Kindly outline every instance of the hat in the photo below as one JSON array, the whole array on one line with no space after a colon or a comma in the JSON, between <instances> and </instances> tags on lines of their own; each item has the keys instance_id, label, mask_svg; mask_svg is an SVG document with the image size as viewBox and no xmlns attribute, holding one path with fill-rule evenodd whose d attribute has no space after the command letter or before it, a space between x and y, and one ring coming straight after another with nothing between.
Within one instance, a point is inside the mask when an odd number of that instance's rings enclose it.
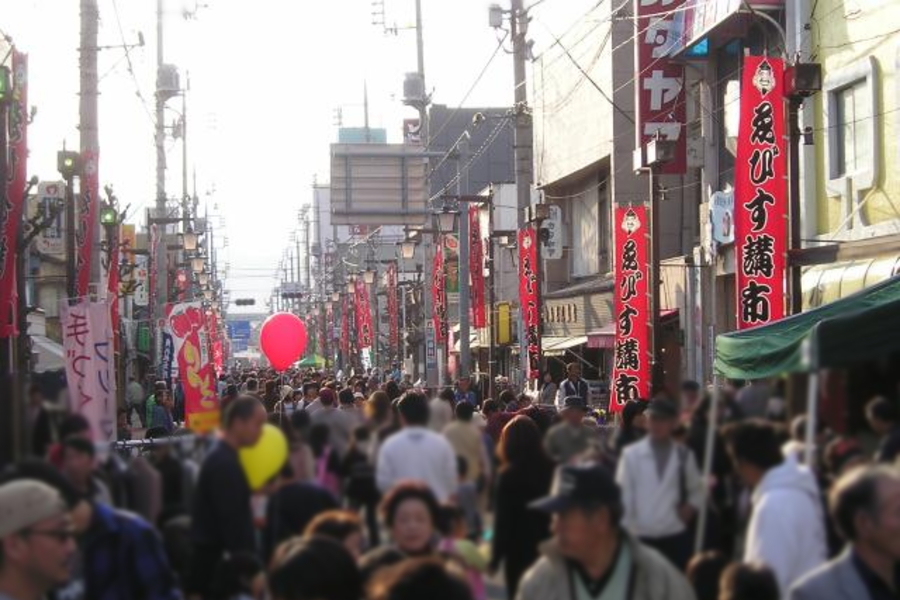
<instances>
[{"instance_id":1,"label":"hat","mask_svg":"<svg viewBox=\"0 0 900 600\"><path fill-rule=\"evenodd\" d=\"M573 396L575 395L565 397L562 408L559 410L562 412L569 410L575 409L580 410L586 412L587 408L585 400L579 396Z\"/></svg>"},{"instance_id":2,"label":"hat","mask_svg":"<svg viewBox=\"0 0 900 600\"><path fill-rule=\"evenodd\" d=\"M665 399L659 399L655 400L651 400L647 405L646 412L647 416L651 418L674 419L678 417L678 410L675 404L669 400Z\"/></svg>"},{"instance_id":3,"label":"hat","mask_svg":"<svg viewBox=\"0 0 900 600\"><path fill-rule=\"evenodd\" d=\"M621 493L618 485L608 470L600 465L571 465L557 468L550 495L530 503L528 508L548 513L556 513L563 512L571 508L601 505L618 505L621 501Z\"/></svg>"},{"instance_id":4,"label":"hat","mask_svg":"<svg viewBox=\"0 0 900 600\"><path fill-rule=\"evenodd\" d=\"M23 530L41 521L67 513L68 509L62 497L58 491L46 484L35 480L23 479L0 485L0 538Z\"/></svg>"}]
</instances>

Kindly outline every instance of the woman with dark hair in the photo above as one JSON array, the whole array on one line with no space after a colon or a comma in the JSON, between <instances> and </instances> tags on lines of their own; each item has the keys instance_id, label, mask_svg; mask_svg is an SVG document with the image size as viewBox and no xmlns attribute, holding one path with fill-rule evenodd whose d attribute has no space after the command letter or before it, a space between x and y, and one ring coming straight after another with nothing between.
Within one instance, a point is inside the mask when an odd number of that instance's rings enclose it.
<instances>
[{"instance_id":1,"label":"woman with dark hair","mask_svg":"<svg viewBox=\"0 0 900 600\"><path fill-rule=\"evenodd\" d=\"M437 558L421 558L404 562L391 568L382 570L369 585L367 597L371 600L420 600L425 597L431 600L471 600L472 596L469 587L462 577Z\"/></svg>"},{"instance_id":2,"label":"woman with dark hair","mask_svg":"<svg viewBox=\"0 0 900 600\"><path fill-rule=\"evenodd\" d=\"M332 448L329 443L330 431L327 424L319 423L312 426L310 430L309 442L314 458L314 470L313 479L317 484L330 492L339 502L341 497L341 488L340 484L341 468L339 456Z\"/></svg>"},{"instance_id":3,"label":"woman with dark hair","mask_svg":"<svg viewBox=\"0 0 900 600\"><path fill-rule=\"evenodd\" d=\"M269 593L273 600L359 600L362 594L362 582L359 570L352 556L339 542L323 537L313 537L308 539L287 541L279 547L268 580Z\"/></svg>"},{"instance_id":4,"label":"woman with dark hair","mask_svg":"<svg viewBox=\"0 0 900 600\"><path fill-rule=\"evenodd\" d=\"M370 395L364 411L368 420L368 424L374 436L373 442L370 446L370 459L374 462L381 444L391 435L399 429L391 399L385 391L376 391Z\"/></svg>"},{"instance_id":5,"label":"woman with dark hair","mask_svg":"<svg viewBox=\"0 0 900 600\"><path fill-rule=\"evenodd\" d=\"M320 537L332 539L343 545L348 552L353 556L354 560L358 560L362 554L363 544L363 524L358 515L350 511L344 510L331 510L322 513L315 517L307 526L304 532L305 538Z\"/></svg>"},{"instance_id":6,"label":"woman with dark hair","mask_svg":"<svg viewBox=\"0 0 900 600\"><path fill-rule=\"evenodd\" d=\"M392 401L400 397L402 393L397 382L393 380L389 380L384 386L384 390L390 399Z\"/></svg>"},{"instance_id":7,"label":"woman with dark hair","mask_svg":"<svg viewBox=\"0 0 900 600\"><path fill-rule=\"evenodd\" d=\"M729 563L728 559L718 551L708 551L695 555L688 564L686 575L694 590L698 600L717 600L719 593L719 584L722 575Z\"/></svg>"},{"instance_id":8,"label":"woman with dark hair","mask_svg":"<svg viewBox=\"0 0 900 600\"><path fill-rule=\"evenodd\" d=\"M264 389L263 402L267 412L270 413L274 412L275 406L281 399L279 393L276 380L272 379L273 380L266 380Z\"/></svg>"},{"instance_id":9,"label":"woman with dark hair","mask_svg":"<svg viewBox=\"0 0 900 600\"><path fill-rule=\"evenodd\" d=\"M780 596L778 583L774 574L771 569L762 564L734 563L725 569L720 582L719 600L779 600Z\"/></svg>"},{"instance_id":10,"label":"woman with dark hair","mask_svg":"<svg viewBox=\"0 0 900 600\"><path fill-rule=\"evenodd\" d=\"M541 391L539 398L539 404L543 405L552 406L554 405L558 390L558 387L554 381L551 373L548 371L543 374Z\"/></svg>"},{"instance_id":11,"label":"woman with dark hair","mask_svg":"<svg viewBox=\"0 0 900 600\"><path fill-rule=\"evenodd\" d=\"M549 493L555 465L545 454L541 433L536 424L528 417L520 415L512 419L503 429L498 446L501 467L498 473L495 518L490 571L494 572L503 561L508 598L514 598L522 575L538 559L538 545L549 536L549 516L528 509L529 503Z\"/></svg>"},{"instance_id":12,"label":"woman with dark hair","mask_svg":"<svg viewBox=\"0 0 900 600\"><path fill-rule=\"evenodd\" d=\"M630 400L625 403L621 413L621 426L616 430L613 443L614 449L616 456L620 456L626 446L641 439L646 434L646 418L644 414L647 404L646 402L635 400Z\"/></svg>"}]
</instances>

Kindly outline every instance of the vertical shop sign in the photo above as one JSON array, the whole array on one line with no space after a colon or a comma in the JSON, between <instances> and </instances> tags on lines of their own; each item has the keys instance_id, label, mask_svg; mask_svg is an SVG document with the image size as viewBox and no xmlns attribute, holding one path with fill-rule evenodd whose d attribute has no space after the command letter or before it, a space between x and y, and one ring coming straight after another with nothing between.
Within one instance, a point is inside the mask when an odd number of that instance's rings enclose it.
<instances>
[{"instance_id":1,"label":"vertical shop sign","mask_svg":"<svg viewBox=\"0 0 900 600\"><path fill-rule=\"evenodd\" d=\"M535 228L531 226L527 226L518 231L519 265L519 295L521 315L526 343L527 359L525 374L527 380L534 380L540 378L541 343L540 330L540 305L539 282L537 273L538 251L538 240Z\"/></svg>"},{"instance_id":2,"label":"vertical shop sign","mask_svg":"<svg viewBox=\"0 0 900 600\"><path fill-rule=\"evenodd\" d=\"M470 264L469 269L471 284L470 288L472 307L472 323L475 328L482 328L486 326L485 297L484 260L483 244L479 219L480 209L476 206L470 206L469 211L469 242L470 246L469 253Z\"/></svg>"},{"instance_id":3,"label":"vertical shop sign","mask_svg":"<svg viewBox=\"0 0 900 600\"><path fill-rule=\"evenodd\" d=\"M443 240L435 246L435 253L433 262L432 281L432 298L433 312L432 316L435 334L435 341L438 345L446 342L448 338L447 315L447 299L445 283L445 266L444 261Z\"/></svg>"}]
</instances>

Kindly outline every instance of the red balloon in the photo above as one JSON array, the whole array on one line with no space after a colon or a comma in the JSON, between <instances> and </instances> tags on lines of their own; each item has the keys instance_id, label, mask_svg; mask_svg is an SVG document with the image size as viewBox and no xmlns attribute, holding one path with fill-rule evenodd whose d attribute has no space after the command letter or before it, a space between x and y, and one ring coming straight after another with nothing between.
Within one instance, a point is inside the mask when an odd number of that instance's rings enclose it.
<instances>
[{"instance_id":1,"label":"red balloon","mask_svg":"<svg viewBox=\"0 0 900 600\"><path fill-rule=\"evenodd\" d=\"M273 368L277 371L284 371L301 357L307 345L307 330L301 319L295 315L283 312L270 315L263 324L260 333L260 346Z\"/></svg>"}]
</instances>

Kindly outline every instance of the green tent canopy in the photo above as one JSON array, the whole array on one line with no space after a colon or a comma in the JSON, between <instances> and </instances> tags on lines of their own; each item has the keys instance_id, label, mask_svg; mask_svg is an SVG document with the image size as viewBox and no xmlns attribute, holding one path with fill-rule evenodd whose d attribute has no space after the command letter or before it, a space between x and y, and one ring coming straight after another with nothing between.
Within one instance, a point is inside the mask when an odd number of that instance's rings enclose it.
<instances>
[{"instance_id":1,"label":"green tent canopy","mask_svg":"<svg viewBox=\"0 0 900 600\"><path fill-rule=\"evenodd\" d=\"M317 367L324 366L325 362L324 358L318 355L313 355L307 357L303 359L298 363L298 367L303 368L312 368Z\"/></svg>"},{"instance_id":2,"label":"green tent canopy","mask_svg":"<svg viewBox=\"0 0 900 600\"><path fill-rule=\"evenodd\" d=\"M756 379L777 376L785 373L807 371L814 367L834 367L879 357L900 349L900 275L839 300L758 328L719 335L716 339L715 370L717 374L734 379Z\"/></svg>"}]
</instances>

